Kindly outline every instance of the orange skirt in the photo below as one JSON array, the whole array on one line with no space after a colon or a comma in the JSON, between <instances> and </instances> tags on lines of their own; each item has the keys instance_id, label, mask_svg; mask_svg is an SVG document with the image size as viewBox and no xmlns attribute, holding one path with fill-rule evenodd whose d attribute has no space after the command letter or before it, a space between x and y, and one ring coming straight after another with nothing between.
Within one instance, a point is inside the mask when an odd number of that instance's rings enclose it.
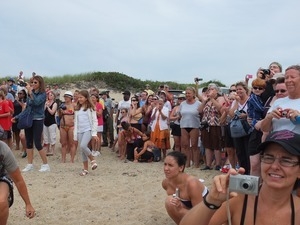
<instances>
[{"instance_id":1,"label":"orange skirt","mask_svg":"<svg viewBox=\"0 0 300 225\"><path fill-rule=\"evenodd\" d=\"M157 123L153 132L151 132L151 140L155 145L157 148L164 149L170 149L170 131L168 129L164 130L160 130L159 125L158 123Z\"/></svg>"}]
</instances>

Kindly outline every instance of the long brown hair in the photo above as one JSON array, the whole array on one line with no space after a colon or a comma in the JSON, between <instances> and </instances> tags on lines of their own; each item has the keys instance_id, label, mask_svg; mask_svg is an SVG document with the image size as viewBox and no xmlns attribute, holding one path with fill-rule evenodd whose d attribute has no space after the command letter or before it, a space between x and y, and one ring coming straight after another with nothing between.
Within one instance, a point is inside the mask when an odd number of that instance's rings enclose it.
<instances>
[{"instance_id":1,"label":"long brown hair","mask_svg":"<svg viewBox=\"0 0 300 225\"><path fill-rule=\"evenodd\" d=\"M87 100L84 105L81 105L78 100L75 108L76 112L77 111L81 109L83 106L83 110L86 111L88 109L90 109L95 110L94 105L91 100L90 97L89 92L86 90L82 90L77 94L81 95L87 99Z\"/></svg>"},{"instance_id":2,"label":"long brown hair","mask_svg":"<svg viewBox=\"0 0 300 225\"><path fill-rule=\"evenodd\" d=\"M32 80L37 80L39 83L39 90L37 91L41 92L45 92L45 83L43 77L39 76L41 75L37 75L33 77L32 76Z\"/></svg>"}]
</instances>

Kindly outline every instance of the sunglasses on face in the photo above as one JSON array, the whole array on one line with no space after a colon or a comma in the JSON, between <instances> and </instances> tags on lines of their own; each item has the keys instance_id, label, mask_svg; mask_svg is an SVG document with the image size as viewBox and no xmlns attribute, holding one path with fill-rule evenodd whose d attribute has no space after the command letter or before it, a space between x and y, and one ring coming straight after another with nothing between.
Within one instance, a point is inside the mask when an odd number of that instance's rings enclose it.
<instances>
[{"instance_id":1,"label":"sunglasses on face","mask_svg":"<svg viewBox=\"0 0 300 225\"><path fill-rule=\"evenodd\" d=\"M265 88L259 87L253 87L254 90L263 90Z\"/></svg>"},{"instance_id":2,"label":"sunglasses on face","mask_svg":"<svg viewBox=\"0 0 300 225\"><path fill-rule=\"evenodd\" d=\"M229 93L234 92L236 92L236 90L229 90Z\"/></svg>"},{"instance_id":3,"label":"sunglasses on face","mask_svg":"<svg viewBox=\"0 0 300 225\"><path fill-rule=\"evenodd\" d=\"M130 100L134 102L138 100L135 99Z\"/></svg>"},{"instance_id":4,"label":"sunglasses on face","mask_svg":"<svg viewBox=\"0 0 300 225\"><path fill-rule=\"evenodd\" d=\"M125 111L121 111L121 113L127 113Z\"/></svg>"},{"instance_id":5,"label":"sunglasses on face","mask_svg":"<svg viewBox=\"0 0 300 225\"><path fill-rule=\"evenodd\" d=\"M278 92L283 93L284 93L288 90L280 89L279 90L275 90L276 93L280 93Z\"/></svg>"},{"instance_id":6,"label":"sunglasses on face","mask_svg":"<svg viewBox=\"0 0 300 225\"><path fill-rule=\"evenodd\" d=\"M32 82L30 83L32 84L38 84L38 82L36 81Z\"/></svg>"},{"instance_id":7,"label":"sunglasses on face","mask_svg":"<svg viewBox=\"0 0 300 225\"><path fill-rule=\"evenodd\" d=\"M184 100L184 98L178 98L178 100Z\"/></svg>"}]
</instances>

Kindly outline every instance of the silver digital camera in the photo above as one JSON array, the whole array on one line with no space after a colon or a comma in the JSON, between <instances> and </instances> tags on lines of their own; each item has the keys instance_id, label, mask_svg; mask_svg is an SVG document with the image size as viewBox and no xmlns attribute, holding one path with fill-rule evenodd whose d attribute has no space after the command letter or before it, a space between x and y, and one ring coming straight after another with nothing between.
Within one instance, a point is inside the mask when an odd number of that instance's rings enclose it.
<instances>
[{"instance_id":1,"label":"silver digital camera","mask_svg":"<svg viewBox=\"0 0 300 225\"><path fill-rule=\"evenodd\" d=\"M242 194L257 195L258 195L259 187L259 183L260 178L256 176L237 174L239 175L230 175L229 184L229 191L232 192L237 192Z\"/></svg>"}]
</instances>

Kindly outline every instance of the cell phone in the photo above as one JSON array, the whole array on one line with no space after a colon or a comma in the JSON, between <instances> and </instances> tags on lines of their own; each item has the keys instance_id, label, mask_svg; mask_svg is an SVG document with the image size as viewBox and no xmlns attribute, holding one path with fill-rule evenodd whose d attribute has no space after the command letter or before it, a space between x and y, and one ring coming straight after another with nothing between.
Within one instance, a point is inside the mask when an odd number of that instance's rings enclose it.
<instances>
[{"instance_id":1,"label":"cell phone","mask_svg":"<svg viewBox=\"0 0 300 225\"><path fill-rule=\"evenodd\" d=\"M252 79L253 77L253 75L249 74L247 74L246 77L248 79Z\"/></svg>"}]
</instances>

